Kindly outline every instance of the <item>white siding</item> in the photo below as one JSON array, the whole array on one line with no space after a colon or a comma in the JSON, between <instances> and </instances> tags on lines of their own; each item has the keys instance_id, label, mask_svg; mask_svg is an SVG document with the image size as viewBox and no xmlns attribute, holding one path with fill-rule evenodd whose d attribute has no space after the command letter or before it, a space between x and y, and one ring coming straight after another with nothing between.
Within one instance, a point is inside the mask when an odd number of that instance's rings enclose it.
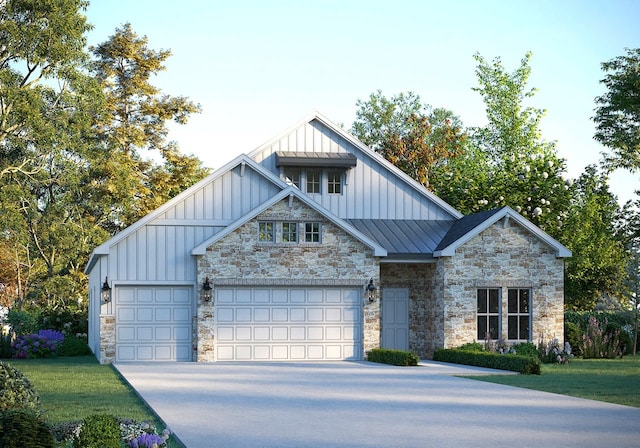
<instances>
[{"instance_id":1,"label":"white siding","mask_svg":"<svg viewBox=\"0 0 640 448\"><path fill-rule=\"evenodd\" d=\"M348 183L342 195L309 195L313 199L342 219L402 219L449 220L454 217L439 204L421 192L413 185L393 171L317 120L313 120L300 126L278 140L253 153L252 158L278 176L280 171L275 165L275 151L323 152L331 153L346 152L356 155L359 164L348 173Z\"/></svg>"}]
</instances>

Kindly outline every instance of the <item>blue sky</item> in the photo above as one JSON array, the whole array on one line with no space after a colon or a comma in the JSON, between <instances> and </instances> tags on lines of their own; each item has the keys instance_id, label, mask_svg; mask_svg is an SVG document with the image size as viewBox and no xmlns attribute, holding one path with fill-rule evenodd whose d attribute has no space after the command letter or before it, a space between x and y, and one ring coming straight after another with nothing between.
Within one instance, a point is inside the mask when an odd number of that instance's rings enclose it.
<instances>
[{"instance_id":1,"label":"blue sky","mask_svg":"<svg viewBox=\"0 0 640 448\"><path fill-rule=\"evenodd\" d=\"M451 109L468 126L482 126L486 121L482 98L470 89L476 86L474 53L479 52L487 61L499 56L509 71L514 71L527 51L532 51L532 72L528 86L539 90L527 105L548 110L541 124L544 140L556 142L559 155L567 160L569 177L578 177L587 164L597 163L604 148L593 140L594 98L603 93L601 63L626 53L624 49L640 47L640 2L633 0L538 0L534 1L464 0L436 1L426 0L262 0L93 0L86 13L94 28L88 35L90 45L103 42L127 21L139 35L147 35L150 48L172 50L166 70L151 82L170 95L185 95L202 106L203 113L192 117L188 125L172 127L170 138L177 141L182 151L198 156L206 165L217 169L241 153L247 153L316 110L348 129L355 118L356 101L379 89L388 96L412 90L431 106ZM617 171L610 185L621 201L632 198L634 189L640 189L639 177Z\"/></svg>"}]
</instances>

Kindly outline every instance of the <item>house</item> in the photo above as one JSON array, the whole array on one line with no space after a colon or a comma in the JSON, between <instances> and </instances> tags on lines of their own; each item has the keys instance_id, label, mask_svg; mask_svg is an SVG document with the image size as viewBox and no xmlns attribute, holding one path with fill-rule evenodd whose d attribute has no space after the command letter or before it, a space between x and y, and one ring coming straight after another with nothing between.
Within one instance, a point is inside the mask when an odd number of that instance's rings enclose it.
<instances>
[{"instance_id":1,"label":"house","mask_svg":"<svg viewBox=\"0 0 640 448\"><path fill-rule=\"evenodd\" d=\"M486 335L509 342L536 341L542 336L563 338L563 261L571 252L509 207L464 216L321 114L315 114L252 152L235 159L95 249L85 270L89 277L89 346L102 363L138 361L359 360L373 347L404 349L429 358L437 348L484 340Z\"/></svg>"}]
</instances>

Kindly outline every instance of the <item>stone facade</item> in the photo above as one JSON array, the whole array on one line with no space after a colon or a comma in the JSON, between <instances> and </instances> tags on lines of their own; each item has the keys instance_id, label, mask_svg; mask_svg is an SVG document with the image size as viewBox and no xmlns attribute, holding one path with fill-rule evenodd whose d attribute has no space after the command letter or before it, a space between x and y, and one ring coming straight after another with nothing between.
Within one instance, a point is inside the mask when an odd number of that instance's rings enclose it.
<instances>
[{"instance_id":1,"label":"stone facade","mask_svg":"<svg viewBox=\"0 0 640 448\"><path fill-rule=\"evenodd\" d=\"M115 315L100 315L100 352L99 359L101 364L110 364L115 361L116 349L115 343L116 339L116 320Z\"/></svg>"},{"instance_id":2,"label":"stone facade","mask_svg":"<svg viewBox=\"0 0 640 448\"><path fill-rule=\"evenodd\" d=\"M362 286L370 277L379 282L379 259L373 255L373 250L299 200L285 199L239 227L207 248L206 255L197 258L198 284L202 284L207 277L214 286L214 298L212 302L205 304L198 300L197 323L197 353L195 357L198 361L211 361L215 359L214 316L215 286L224 285L280 285L303 286ZM281 226L275 225L275 242L263 243L258 241L258 222L321 222L321 243L290 243L282 241ZM365 306L363 313L363 343L365 352L380 345L380 319L379 302Z\"/></svg>"},{"instance_id":3,"label":"stone facade","mask_svg":"<svg viewBox=\"0 0 640 448\"><path fill-rule=\"evenodd\" d=\"M478 288L498 288L502 290L501 313L501 339L507 342L507 289L512 288L530 288L532 294L531 313L532 320L531 339L535 343L542 338L548 340L556 337L563 343L564 273L564 259L556 257L555 250L533 235L513 220L502 219L458 248L454 257L440 257L436 270L437 294L442 294L444 310L442 321L444 325L442 347L449 348L477 340L477 300L476 292Z\"/></svg>"}]
</instances>

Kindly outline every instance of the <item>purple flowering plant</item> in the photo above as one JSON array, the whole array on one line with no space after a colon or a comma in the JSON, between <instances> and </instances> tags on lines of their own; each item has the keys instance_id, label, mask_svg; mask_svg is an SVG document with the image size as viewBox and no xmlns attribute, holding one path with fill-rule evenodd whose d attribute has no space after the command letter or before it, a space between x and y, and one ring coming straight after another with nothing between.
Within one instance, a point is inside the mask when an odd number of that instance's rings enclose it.
<instances>
[{"instance_id":1,"label":"purple flowering plant","mask_svg":"<svg viewBox=\"0 0 640 448\"><path fill-rule=\"evenodd\" d=\"M166 442L169 436L169 430L164 430L161 436L153 433L143 433L132 439L128 443L128 448L159 448L166 447Z\"/></svg>"},{"instance_id":2,"label":"purple flowering plant","mask_svg":"<svg viewBox=\"0 0 640 448\"><path fill-rule=\"evenodd\" d=\"M12 343L12 357L20 359L37 358L43 358L55 356L57 350L64 338L63 333L53 330L41 330L37 333L22 335L17 337Z\"/></svg>"}]
</instances>

